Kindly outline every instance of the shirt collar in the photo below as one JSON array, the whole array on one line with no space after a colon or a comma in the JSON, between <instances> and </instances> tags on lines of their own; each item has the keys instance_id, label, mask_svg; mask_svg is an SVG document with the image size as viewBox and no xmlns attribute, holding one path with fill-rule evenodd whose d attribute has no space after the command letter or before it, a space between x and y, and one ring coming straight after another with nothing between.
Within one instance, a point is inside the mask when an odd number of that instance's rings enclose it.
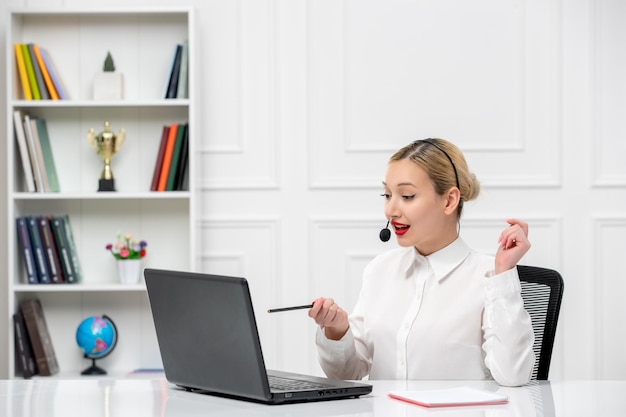
<instances>
[{"instance_id":1,"label":"shirt collar","mask_svg":"<svg viewBox=\"0 0 626 417\"><path fill-rule=\"evenodd\" d=\"M459 237L449 245L425 257L418 253L416 249L411 247L413 256L407 256L405 271L409 271L410 267L415 263L422 264L427 261L431 267L435 278L439 281L445 277L460 264L470 253L470 249L464 241Z\"/></svg>"}]
</instances>

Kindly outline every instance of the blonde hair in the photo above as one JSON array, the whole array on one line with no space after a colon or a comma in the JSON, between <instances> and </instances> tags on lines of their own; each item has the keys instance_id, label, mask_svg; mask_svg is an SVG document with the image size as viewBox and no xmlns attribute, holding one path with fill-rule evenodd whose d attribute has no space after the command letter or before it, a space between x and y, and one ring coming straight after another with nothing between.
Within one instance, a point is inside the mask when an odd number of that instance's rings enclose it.
<instances>
[{"instance_id":1,"label":"blonde hair","mask_svg":"<svg viewBox=\"0 0 626 417\"><path fill-rule=\"evenodd\" d=\"M442 139L425 139L415 141L399 150L390 158L390 162L408 158L425 171L431 180L437 194L442 195L454 186L460 190L460 200L457 211L457 216L461 217L463 202L477 198L480 192L480 183L474 174L470 172L466 161L460 149L449 141Z\"/></svg>"}]
</instances>

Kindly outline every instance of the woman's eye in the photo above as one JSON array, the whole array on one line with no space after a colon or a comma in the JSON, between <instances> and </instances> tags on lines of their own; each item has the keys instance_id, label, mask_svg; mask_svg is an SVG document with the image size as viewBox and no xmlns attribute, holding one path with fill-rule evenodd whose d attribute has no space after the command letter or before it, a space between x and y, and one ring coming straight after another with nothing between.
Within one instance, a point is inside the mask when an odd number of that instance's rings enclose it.
<instances>
[{"instance_id":1,"label":"woman's eye","mask_svg":"<svg viewBox=\"0 0 626 417\"><path fill-rule=\"evenodd\" d=\"M383 193L381 194L379 195L385 198L385 199L389 199L390 198L390 194Z\"/></svg>"},{"instance_id":2,"label":"woman's eye","mask_svg":"<svg viewBox=\"0 0 626 417\"><path fill-rule=\"evenodd\" d=\"M403 195L402 198L406 200L411 200L416 196L414 195Z\"/></svg>"}]
</instances>

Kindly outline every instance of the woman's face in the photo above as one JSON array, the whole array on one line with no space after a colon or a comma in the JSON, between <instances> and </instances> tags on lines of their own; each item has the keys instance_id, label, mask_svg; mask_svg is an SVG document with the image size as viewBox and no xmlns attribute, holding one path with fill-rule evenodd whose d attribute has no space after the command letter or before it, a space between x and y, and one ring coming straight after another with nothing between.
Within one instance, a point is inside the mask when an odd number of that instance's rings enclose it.
<instances>
[{"instance_id":1,"label":"woman's face","mask_svg":"<svg viewBox=\"0 0 626 417\"><path fill-rule=\"evenodd\" d=\"M449 210L448 197L436 193L432 182L424 170L408 158L397 161L393 161L388 164L383 184L384 188L383 194L385 198L385 217L389 219L400 246L406 247L413 246L423 255L428 255L450 244L456 237L456 219L449 214L455 210Z\"/></svg>"}]
</instances>

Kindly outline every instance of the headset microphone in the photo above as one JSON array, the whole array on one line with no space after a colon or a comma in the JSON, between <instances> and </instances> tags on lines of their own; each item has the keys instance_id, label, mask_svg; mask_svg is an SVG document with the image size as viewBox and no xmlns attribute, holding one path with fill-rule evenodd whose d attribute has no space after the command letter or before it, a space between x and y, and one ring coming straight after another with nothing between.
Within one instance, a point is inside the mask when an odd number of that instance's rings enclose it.
<instances>
[{"instance_id":1,"label":"headset microphone","mask_svg":"<svg viewBox=\"0 0 626 417\"><path fill-rule=\"evenodd\" d=\"M389 221L388 221L386 226L381 231L380 230L379 237L382 242L386 242L389 241L391 234L391 233L388 227L389 227Z\"/></svg>"}]
</instances>

